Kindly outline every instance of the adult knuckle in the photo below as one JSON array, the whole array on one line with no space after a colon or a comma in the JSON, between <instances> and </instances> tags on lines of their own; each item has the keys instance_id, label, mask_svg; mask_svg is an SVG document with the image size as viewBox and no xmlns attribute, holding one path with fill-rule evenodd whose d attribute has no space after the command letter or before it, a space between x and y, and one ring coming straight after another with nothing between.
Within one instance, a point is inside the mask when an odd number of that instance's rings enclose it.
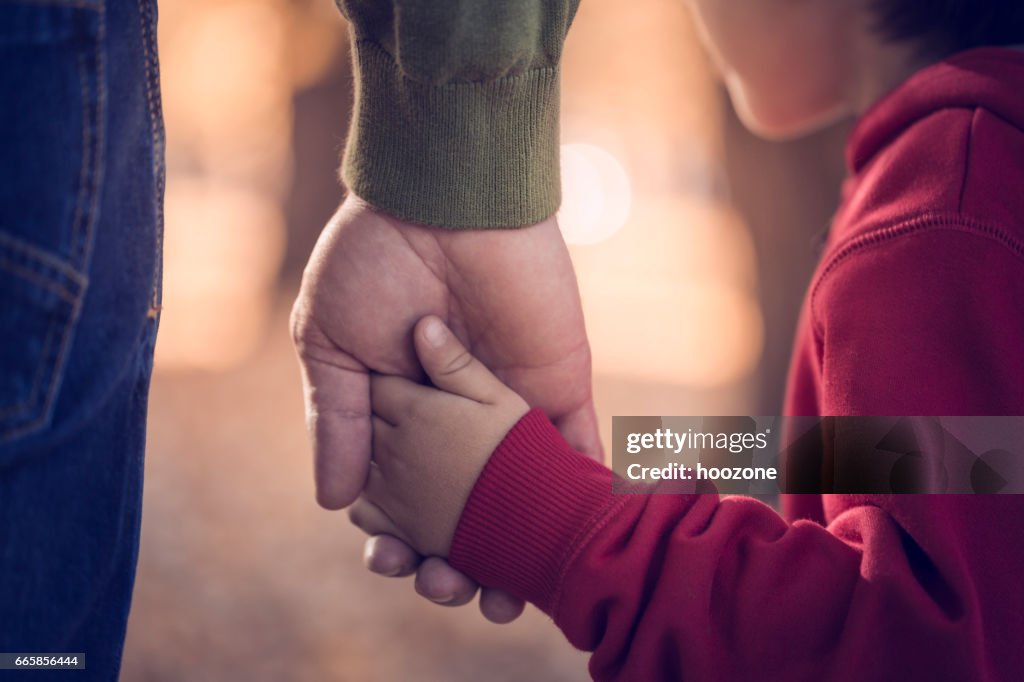
<instances>
[{"instance_id":1,"label":"adult knuckle","mask_svg":"<svg viewBox=\"0 0 1024 682\"><path fill-rule=\"evenodd\" d=\"M292 341L297 344L304 338L306 332L307 322L308 318L306 314L305 308L298 299L292 305L289 317L289 328Z\"/></svg>"}]
</instances>

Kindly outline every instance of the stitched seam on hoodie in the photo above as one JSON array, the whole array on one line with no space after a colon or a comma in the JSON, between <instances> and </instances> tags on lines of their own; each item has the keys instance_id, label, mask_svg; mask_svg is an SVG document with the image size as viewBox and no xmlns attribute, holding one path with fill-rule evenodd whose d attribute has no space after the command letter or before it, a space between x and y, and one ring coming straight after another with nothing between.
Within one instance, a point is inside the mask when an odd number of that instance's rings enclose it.
<instances>
[{"instance_id":1,"label":"stitched seam on hoodie","mask_svg":"<svg viewBox=\"0 0 1024 682\"><path fill-rule=\"evenodd\" d=\"M1000 227L956 214L927 214L890 226L876 229L853 238L838 250L818 276L811 291L809 303L814 333L821 340L822 332L815 309L815 303L818 291L831 273L843 262L860 251L892 241L898 238L924 232L941 230L971 234L991 240L1005 247L1019 259L1024 262L1024 244Z\"/></svg>"}]
</instances>

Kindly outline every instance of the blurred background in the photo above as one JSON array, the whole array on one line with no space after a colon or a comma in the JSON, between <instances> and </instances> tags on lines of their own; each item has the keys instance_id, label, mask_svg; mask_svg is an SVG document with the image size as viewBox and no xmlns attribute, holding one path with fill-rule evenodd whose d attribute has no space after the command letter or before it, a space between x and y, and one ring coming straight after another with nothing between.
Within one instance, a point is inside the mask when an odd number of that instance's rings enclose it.
<instances>
[{"instance_id":1,"label":"blurred background","mask_svg":"<svg viewBox=\"0 0 1024 682\"><path fill-rule=\"evenodd\" d=\"M314 503L310 457L303 422L299 375L288 335L287 316L304 264L321 228L344 196L336 174L353 101L347 27L330 0L162 0L159 37L168 139L164 307L151 400L142 547L123 670L124 680L586 680L586 656L573 651L547 619L532 609L513 626L490 625L471 607L444 610L414 596L412 583L371 576L361 566L362 537L341 513L323 512ZM584 0L567 42L563 65L562 121L564 202L560 218L579 278L594 361L596 399L606 444L613 414L778 415L798 305L837 198L845 124L796 142L768 144L743 130L708 65L681 0L636 0L625 13L615 2Z\"/></svg>"}]
</instances>

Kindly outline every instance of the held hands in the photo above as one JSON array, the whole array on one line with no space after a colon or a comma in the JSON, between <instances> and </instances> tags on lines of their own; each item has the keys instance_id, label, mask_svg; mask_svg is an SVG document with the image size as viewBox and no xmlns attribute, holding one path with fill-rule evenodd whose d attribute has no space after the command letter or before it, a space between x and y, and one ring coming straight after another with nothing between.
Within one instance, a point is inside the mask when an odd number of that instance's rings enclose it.
<instances>
[{"instance_id":1,"label":"held hands","mask_svg":"<svg viewBox=\"0 0 1024 682\"><path fill-rule=\"evenodd\" d=\"M506 434L529 409L522 398L499 381L481 362L472 356L439 318L429 315L416 324L413 336L417 357L436 389L394 376L374 375L371 387L373 413L373 457L364 496L349 511L354 522L368 532L396 534L424 555L447 557L461 513L475 483L490 456Z\"/></svg>"},{"instance_id":2,"label":"held hands","mask_svg":"<svg viewBox=\"0 0 1024 682\"><path fill-rule=\"evenodd\" d=\"M370 395L370 372L420 379L424 376L409 339L412 326L425 315L439 315L481 361L532 405L542 408L574 448L600 458L600 445L591 396L590 357L572 264L554 218L516 230L450 230L413 225L376 210L354 195L348 198L322 233L307 266L301 290L292 311L292 332L303 376L307 421L313 444L318 501L329 510L352 505L366 484L370 467L372 430ZM465 603L474 597L478 586L439 558L422 559L406 543L390 534L369 539L365 559L372 571L391 576L417 574L416 589L430 600L448 604ZM483 590L480 601L481 612L496 623L512 620L524 605L497 590Z\"/></svg>"}]
</instances>

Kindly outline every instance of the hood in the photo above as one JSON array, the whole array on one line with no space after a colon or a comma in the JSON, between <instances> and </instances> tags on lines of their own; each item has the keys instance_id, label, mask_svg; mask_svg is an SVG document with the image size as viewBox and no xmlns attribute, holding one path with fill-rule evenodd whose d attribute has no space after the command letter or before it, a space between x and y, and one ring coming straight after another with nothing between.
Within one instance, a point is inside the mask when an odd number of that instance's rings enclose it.
<instances>
[{"instance_id":1,"label":"hood","mask_svg":"<svg viewBox=\"0 0 1024 682\"><path fill-rule=\"evenodd\" d=\"M1024 132L1024 50L1002 47L983 47L960 52L917 72L869 108L855 124L846 145L846 162L851 175L856 175L878 152L915 122L940 110L949 108L986 109Z\"/></svg>"}]
</instances>

